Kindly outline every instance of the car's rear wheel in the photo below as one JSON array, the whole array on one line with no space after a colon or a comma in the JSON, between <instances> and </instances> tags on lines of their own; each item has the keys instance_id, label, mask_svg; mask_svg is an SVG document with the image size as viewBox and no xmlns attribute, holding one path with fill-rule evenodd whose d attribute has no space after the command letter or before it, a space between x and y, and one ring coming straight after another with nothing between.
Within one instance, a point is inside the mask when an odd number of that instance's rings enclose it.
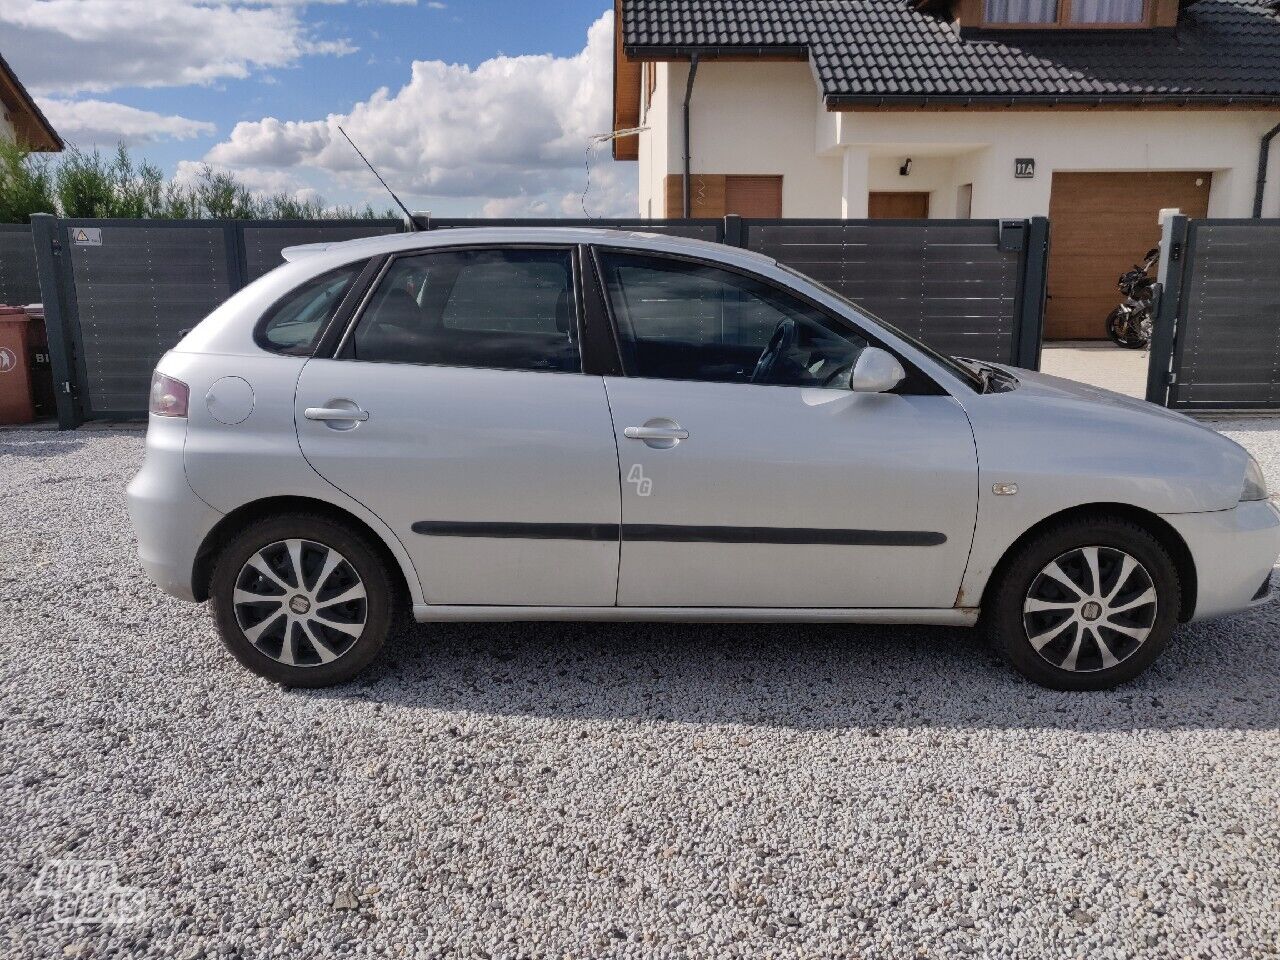
<instances>
[{"instance_id":1,"label":"car's rear wheel","mask_svg":"<svg viewBox=\"0 0 1280 960\"><path fill-rule=\"evenodd\" d=\"M367 666L381 649L391 624L393 592L385 563L375 548L356 532L325 517L288 515L250 525L235 536L220 553L212 575L211 598L218 630L229 651L246 667L264 677L289 686L320 687L347 682Z\"/></svg>"},{"instance_id":2,"label":"car's rear wheel","mask_svg":"<svg viewBox=\"0 0 1280 960\"><path fill-rule=\"evenodd\" d=\"M995 644L1017 670L1036 683L1059 690L1095 690L1112 688L1137 676L1149 666L1167 644L1177 623L1181 597L1177 569L1165 548L1141 526L1118 518L1069 521L1047 530L1020 547L1005 566L985 613Z\"/></svg>"}]
</instances>

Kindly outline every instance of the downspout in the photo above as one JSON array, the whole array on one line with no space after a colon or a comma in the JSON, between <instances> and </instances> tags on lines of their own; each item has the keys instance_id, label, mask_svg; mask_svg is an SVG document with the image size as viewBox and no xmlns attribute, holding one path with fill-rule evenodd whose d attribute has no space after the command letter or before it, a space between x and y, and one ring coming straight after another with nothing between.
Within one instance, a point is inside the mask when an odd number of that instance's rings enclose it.
<instances>
[{"instance_id":1,"label":"downspout","mask_svg":"<svg viewBox=\"0 0 1280 960\"><path fill-rule=\"evenodd\" d=\"M1264 195L1266 184L1271 142L1280 132L1280 122L1261 138L1257 178L1253 210L1253 217L1257 219L1262 217Z\"/></svg>"},{"instance_id":2,"label":"downspout","mask_svg":"<svg viewBox=\"0 0 1280 960\"><path fill-rule=\"evenodd\" d=\"M695 52L691 56L689 72L683 106L684 167L683 184L683 217L688 220L691 215L691 137L690 108L693 89L699 63L699 53Z\"/></svg>"}]
</instances>

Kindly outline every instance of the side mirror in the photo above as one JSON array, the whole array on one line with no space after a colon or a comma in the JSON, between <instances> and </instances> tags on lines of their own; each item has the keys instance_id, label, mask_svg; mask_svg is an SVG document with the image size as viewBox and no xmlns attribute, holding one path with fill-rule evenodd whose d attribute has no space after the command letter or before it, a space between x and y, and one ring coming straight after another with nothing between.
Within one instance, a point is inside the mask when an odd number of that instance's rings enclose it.
<instances>
[{"instance_id":1,"label":"side mirror","mask_svg":"<svg viewBox=\"0 0 1280 960\"><path fill-rule=\"evenodd\" d=\"M850 380L850 389L855 392L866 393L883 393L893 389L905 379L906 374L898 359L885 350L869 345L863 350L855 364Z\"/></svg>"}]
</instances>

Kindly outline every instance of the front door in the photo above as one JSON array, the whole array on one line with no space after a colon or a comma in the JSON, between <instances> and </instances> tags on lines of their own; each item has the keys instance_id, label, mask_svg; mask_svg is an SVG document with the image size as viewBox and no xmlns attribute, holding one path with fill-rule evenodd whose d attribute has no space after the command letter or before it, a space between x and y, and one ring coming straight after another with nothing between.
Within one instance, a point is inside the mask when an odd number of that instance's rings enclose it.
<instances>
[{"instance_id":1,"label":"front door","mask_svg":"<svg viewBox=\"0 0 1280 960\"><path fill-rule=\"evenodd\" d=\"M931 195L927 192L895 191L893 192L871 192L868 197L868 218L873 219L928 219Z\"/></svg>"},{"instance_id":2,"label":"front door","mask_svg":"<svg viewBox=\"0 0 1280 960\"><path fill-rule=\"evenodd\" d=\"M840 608L845 607L946 608L954 606L970 547L977 501L977 462L971 429L960 405L916 371L897 394L855 394L848 389L849 373L868 340L850 325L754 277L688 260L600 251L602 273L628 376L606 378L623 482L619 605L656 606Z\"/></svg>"},{"instance_id":3,"label":"front door","mask_svg":"<svg viewBox=\"0 0 1280 960\"><path fill-rule=\"evenodd\" d=\"M400 256L391 263L336 359L309 360L298 382L295 417L303 454L323 477L373 511L399 535L413 560L429 603L582 606L613 605L616 597L619 497L615 443L602 378L582 375L571 251L559 249L516 248L450 251Z\"/></svg>"}]
</instances>

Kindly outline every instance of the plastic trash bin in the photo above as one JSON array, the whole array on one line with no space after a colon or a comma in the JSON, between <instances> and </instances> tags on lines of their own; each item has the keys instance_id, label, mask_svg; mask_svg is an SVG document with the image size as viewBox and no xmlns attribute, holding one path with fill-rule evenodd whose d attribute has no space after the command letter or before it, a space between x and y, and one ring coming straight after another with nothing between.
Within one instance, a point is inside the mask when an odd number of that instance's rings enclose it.
<instances>
[{"instance_id":1,"label":"plastic trash bin","mask_svg":"<svg viewBox=\"0 0 1280 960\"><path fill-rule=\"evenodd\" d=\"M51 362L43 304L28 304L24 309L31 321L29 329L29 372L34 410L37 420L56 418L57 413Z\"/></svg>"},{"instance_id":2,"label":"plastic trash bin","mask_svg":"<svg viewBox=\"0 0 1280 960\"><path fill-rule=\"evenodd\" d=\"M33 400L31 365L33 349L33 322L23 307L0 306L0 425L29 423L35 420L35 408Z\"/></svg>"}]
</instances>

